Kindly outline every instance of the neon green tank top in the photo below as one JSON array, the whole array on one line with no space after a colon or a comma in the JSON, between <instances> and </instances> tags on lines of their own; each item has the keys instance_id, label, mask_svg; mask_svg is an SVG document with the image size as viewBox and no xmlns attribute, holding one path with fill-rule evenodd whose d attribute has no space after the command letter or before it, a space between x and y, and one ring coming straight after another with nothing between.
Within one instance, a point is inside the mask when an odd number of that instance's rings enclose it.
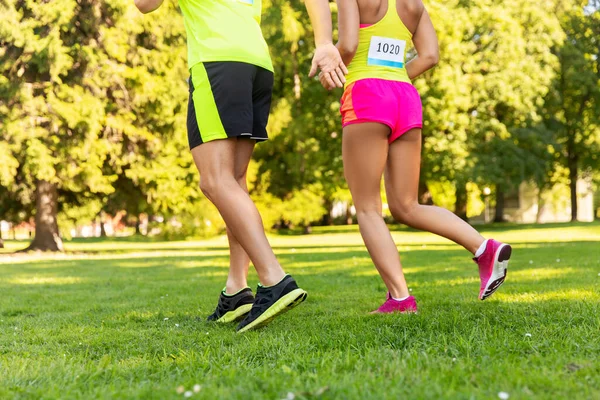
<instances>
[{"instance_id":1,"label":"neon green tank top","mask_svg":"<svg viewBox=\"0 0 600 400\"><path fill-rule=\"evenodd\" d=\"M188 64L189 68L201 62L228 61L242 62L259 66L273 72L273 66L267 45L263 37L260 25L262 6L262 0L179 0L179 4L183 14L187 33L188 51Z\"/></svg>"},{"instance_id":2,"label":"neon green tank top","mask_svg":"<svg viewBox=\"0 0 600 400\"><path fill-rule=\"evenodd\" d=\"M403 23L396 10L396 0L388 0L388 8L386 14L379 22L364 28L360 28L358 49L348 68L349 73L346 78L346 86L358 80L372 78L405 82L411 82L406 71L405 64L407 46L412 40L412 35Z\"/></svg>"}]
</instances>

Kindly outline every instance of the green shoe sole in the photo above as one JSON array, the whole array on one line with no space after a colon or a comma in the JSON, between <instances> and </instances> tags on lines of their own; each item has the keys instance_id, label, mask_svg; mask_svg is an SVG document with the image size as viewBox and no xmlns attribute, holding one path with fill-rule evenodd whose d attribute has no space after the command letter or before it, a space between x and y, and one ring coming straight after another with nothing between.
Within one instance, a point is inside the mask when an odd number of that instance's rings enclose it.
<instances>
[{"instance_id":1,"label":"green shoe sole","mask_svg":"<svg viewBox=\"0 0 600 400\"><path fill-rule=\"evenodd\" d=\"M252 308L252 304L246 304L239 307L233 311L228 312L216 321L220 323L227 323L234 322L240 320L248 314Z\"/></svg>"},{"instance_id":2,"label":"green shoe sole","mask_svg":"<svg viewBox=\"0 0 600 400\"><path fill-rule=\"evenodd\" d=\"M236 332L243 333L249 330L258 328L264 326L277 316L278 316L292 309L304 301L307 297L307 292L302 289L298 288L285 295L276 302L255 320Z\"/></svg>"}]
</instances>

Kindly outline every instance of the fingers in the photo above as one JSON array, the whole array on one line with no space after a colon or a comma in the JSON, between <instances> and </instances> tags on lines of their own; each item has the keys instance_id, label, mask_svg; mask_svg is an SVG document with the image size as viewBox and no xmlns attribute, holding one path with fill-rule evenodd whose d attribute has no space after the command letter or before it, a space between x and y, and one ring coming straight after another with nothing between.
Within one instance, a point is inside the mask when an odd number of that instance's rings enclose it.
<instances>
[{"instance_id":1,"label":"fingers","mask_svg":"<svg viewBox=\"0 0 600 400\"><path fill-rule=\"evenodd\" d=\"M335 87L342 88L344 85L335 71L335 69L333 72L329 73L330 76L335 85ZM345 78L343 78L344 80L345 82Z\"/></svg>"},{"instance_id":2,"label":"fingers","mask_svg":"<svg viewBox=\"0 0 600 400\"><path fill-rule=\"evenodd\" d=\"M311 67L309 74L309 78L311 78L315 76L317 72L318 68L318 64L315 57L313 59Z\"/></svg>"},{"instance_id":3,"label":"fingers","mask_svg":"<svg viewBox=\"0 0 600 400\"><path fill-rule=\"evenodd\" d=\"M322 71L319 75L319 79L321 84L326 90L330 91L334 88L327 79L329 74L327 74L323 72Z\"/></svg>"},{"instance_id":4,"label":"fingers","mask_svg":"<svg viewBox=\"0 0 600 400\"><path fill-rule=\"evenodd\" d=\"M320 69L319 79L324 87L330 90L337 87L342 89L346 81L345 75L348 73L348 69L342 60L338 50L335 47L332 52L327 48L316 49L314 58L313 58L309 77L314 77Z\"/></svg>"},{"instance_id":5,"label":"fingers","mask_svg":"<svg viewBox=\"0 0 600 400\"><path fill-rule=\"evenodd\" d=\"M330 90L327 84L324 80L325 79L321 79L320 82L323 87L324 88L328 90Z\"/></svg>"},{"instance_id":6,"label":"fingers","mask_svg":"<svg viewBox=\"0 0 600 400\"><path fill-rule=\"evenodd\" d=\"M326 89L331 90L335 88L343 88L346 80L345 77L340 68L338 68L331 72L326 72L322 70L319 75L319 79L321 83Z\"/></svg>"},{"instance_id":7,"label":"fingers","mask_svg":"<svg viewBox=\"0 0 600 400\"><path fill-rule=\"evenodd\" d=\"M348 70L344 62L340 62L340 67L342 71L344 74L344 75L348 74Z\"/></svg>"},{"instance_id":8,"label":"fingers","mask_svg":"<svg viewBox=\"0 0 600 400\"><path fill-rule=\"evenodd\" d=\"M324 73L323 75L324 79L327 84L327 87L328 89L336 87L336 85L332 78L330 73Z\"/></svg>"},{"instance_id":9,"label":"fingers","mask_svg":"<svg viewBox=\"0 0 600 400\"><path fill-rule=\"evenodd\" d=\"M339 66L338 66L335 71L338 77L342 83L345 83L346 81L345 75L341 67ZM340 64L343 65L343 64L344 63Z\"/></svg>"}]
</instances>

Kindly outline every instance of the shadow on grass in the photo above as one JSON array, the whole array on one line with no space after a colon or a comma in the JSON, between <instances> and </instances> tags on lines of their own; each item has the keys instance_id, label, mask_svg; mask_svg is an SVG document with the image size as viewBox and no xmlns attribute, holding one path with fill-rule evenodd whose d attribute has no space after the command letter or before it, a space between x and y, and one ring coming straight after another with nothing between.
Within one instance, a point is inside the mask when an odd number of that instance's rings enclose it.
<instances>
[{"instance_id":1,"label":"shadow on grass","mask_svg":"<svg viewBox=\"0 0 600 400\"><path fill-rule=\"evenodd\" d=\"M124 310L139 303L142 298L153 304L166 291L179 298L189 296L211 307L214 295L222 287L227 275L228 259L227 255L172 256L146 258L94 259L41 261L37 263L5 265L1 267L0 291L8 302L0 313L5 316L27 307L13 305L42 301L41 308L60 303L64 310L76 309L80 304L101 304L107 307L118 298L118 308ZM588 290L594 285L598 286L600 258L593 258L593 254L600 256L597 242L570 242L563 246L555 246L550 252L547 244L516 251L503 292L515 294L531 293L538 294ZM335 303L337 298L346 299L367 300L386 291L366 251L350 249L333 253L298 253L288 252L279 255L281 262L318 301ZM476 268L465 251L458 248L454 250L416 249L401 255L409 283L424 299L436 297L447 298L449 302L456 301L455 293L477 293L479 282ZM520 299L525 302L536 301L534 296ZM251 282L256 280L255 273L251 274ZM545 299L553 299L549 294ZM560 254L560 263L556 257Z\"/></svg>"},{"instance_id":2,"label":"shadow on grass","mask_svg":"<svg viewBox=\"0 0 600 400\"><path fill-rule=\"evenodd\" d=\"M211 246L194 249L186 248L178 248L158 250L136 250L108 253L104 251L66 253L46 258L36 258L28 255L6 256L0 265L0 269L10 274L11 271L30 272L36 271L43 274L50 274L65 267L90 269L110 263L122 268L131 267L146 269L156 266L170 267L185 264L185 268L203 268L211 265L227 266L229 258L228 248L224 246ZM345 268L357 263L371 265L371 261L364 245L336 245L274 246L274 251L284 267L303 268L317 268L324 267L328 269ZM600 247L597 241L581 241L561 242L511 242L514 249L511 268L535 263L537 267L540 261L548 263L562 259L567 263L575 257L584 256L584 263L600 262ZM444 244L399 244L400 256L405 267L426 267L437 264L446 267L450 264L456 264L468 269L473 265L470 254L459 246L450 243ZM563 255L569 255L572 251L574 257L564 259Z\"/></svg>"},{"instance_id":3,"label":"shadow on grass","mask_svg":"<svg viewBox=\"0 0 600 400\"><path fill-rule=\"evenodd\" d=\"M511 223L497 223L474 225L477 230L489 232L500 232L508 230L519 230L536 229L540 230L575 227L600 227L600 221L592 222L575 222L555 223L539 224L533 223L529 224ZM313 227L313 234L322 234L351 233L358 232L358 224L349 225L319 226ZM402 224L387 224L391 231L396 232L424 232L421 230L417 230ZM283 230L277 232L284 236L311 236L304 234L303 229L295 229L291 230Z\"/></svg>"},{"instance_id":4,"label":"shadow on grass","mask_svg":"<svg viewBox=\"0 0 600 400\"><path fill-rule=\"evenodd\" d=\"M184 238L168 241L163 238L156 236L133 235L121 237L107 237L75 238L64 241L65 245L73 244L82 245L88 244L92 245L99 244L133 244L137 243L144 244L160 243L158 250L183 250L190 249L190 246L182 246L182 243L205 240L210 238ZM600 221L592 222L579 222L536 224L498 223L481 225L477 225L476 229L487 232L519 231L532 229L539 230L549 230L565 228L589 228L600 227ZM359 234L358 225L348 225L322 226L313 227L313 233L308 235L304 234L302 229L275 231L280 237L297 236L309 238L315 235L350 233ZM142 247L138 248L114 250L97 249L86 249L81 252L92 254L106 252L127 252L143 250L153 250ZM389 227L392 232L404 232L409 233L424 232L401 224L390 224ZM26 249L31 240L6 240L5 243L18 244ZM7 249L0 250L0 254L11 254ZM227 249L228 246L209 248L210 249ZM301 244L294 247L303 247Z\"/></svg>"}]
</instances>

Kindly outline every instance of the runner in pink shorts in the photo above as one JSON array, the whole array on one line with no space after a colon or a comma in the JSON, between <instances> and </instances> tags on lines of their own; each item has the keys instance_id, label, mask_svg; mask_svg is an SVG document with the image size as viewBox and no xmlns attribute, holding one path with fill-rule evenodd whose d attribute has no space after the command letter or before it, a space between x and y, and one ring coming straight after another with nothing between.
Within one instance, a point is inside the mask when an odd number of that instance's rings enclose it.
<instances>
[{"instance_id":1,"label":"runner in pink shorts","mask_svg":"<svg viewBox=\"0 0 600 400\"><path fill-rule=\"evenodd\" d=\"M380 194L381 177L385 175L385 186L390 210L395 219L409 226L443 236L461 245L473 254L478 267L481 283L478 299L483 300L493 294L505 280L508 262L512 250L510 246L492 239L486 240L475 229L448 210L433 206L419 205L418 199L421 153L422 104L418 93L410 81L436 65L439 53L437 37L432 22L421 0L338 0L339 42L337 46L349 70L341 107L343 126L343 157L345 174L356 210L361 234L373 261L388 289L387 299L375 313L417 312L416 300L409 293L395 243L382 217L382 202ZM406 63L407 49L412 41L418 55ZM328 89L332 89L323 78L322 83Z\"/></svg>"},{"instance_id":2,"label":"runner in pink shorts","mask_svg":"<svg viewBox=\"0 0 600 400\"><path fill-rule=\"evenodd\" d=\"M413 85L408 82L387 80L375 78L365 78L353 82L346 86L342 100L342 105L341 109L343 126L344 128L352 124L358 124L368 122L378 122L387 126L390 130L388 142L392 143L402 135L412 129L422 128L422 107L419 94Z\"/></svg>"}]
</instances>

